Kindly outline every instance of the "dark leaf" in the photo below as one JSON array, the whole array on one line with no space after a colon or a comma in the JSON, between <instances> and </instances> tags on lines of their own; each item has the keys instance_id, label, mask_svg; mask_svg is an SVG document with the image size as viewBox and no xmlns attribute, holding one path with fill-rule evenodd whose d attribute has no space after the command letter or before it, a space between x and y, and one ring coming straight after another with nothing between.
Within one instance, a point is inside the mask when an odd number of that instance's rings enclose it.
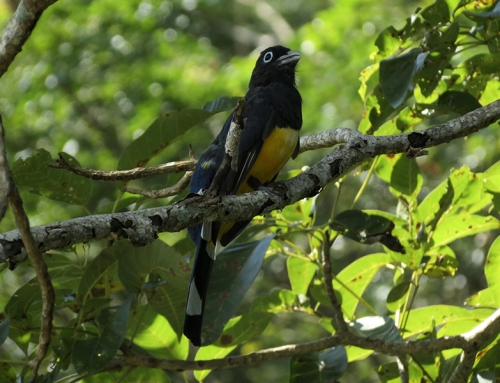
<instances>
[{"instance_id":1,"label":"dark leaf","mask_svg":"<svg viewBox=\"0 0 500 383\"><path fill-rule=\"evenodd\" d=\"M404 253L404 249L396 237L392 236L391 232L394 227L394 223L387 218L379 215L371 214L358 210L347 210L335 216L330 226L335 230L341 233L345 236L358 242L368 244L372 244L378 242L383 244L392 250L397 252Z\"/></svg>"},{"instance_id":2,"label":"dark leaf","mask_svg":"<svg viewBox=\"0 0 500 383\"><path fill-rule=\"evenodd\" d=\"M440 96L436 104L445 108L450 111L458 114L463 115L472 111L478 108L481 108L482 106L477 99L468 92L454 91L447 91Z\"/></svg>"},{"instance_id":3,"label":"dark leaf","mask_svg":"<svg viewBox=\"0 0 500 383\"><path fill-rule=\"evenodd\" d=\"M234 108L239 98L221 97L207 104L204 105L202 109L184 109L171 111L166 113L155 120L140 137L131 142L122 154L119 160L117 168L119 170L130 169L144 166L155 156L182 137L186 132L215 114L230 109Z\"/></svg>"},{"instance_id":4,"label":"dark leaf","mask_svg":"<svg viewBox=\"0 0 500 383\"><path fill-rule=\"evenodd\" d=\"M118 307L114 313L111 313L109 322L103 327L99 335L94 338L86 339L82 339L75 341L72 354L72 359L75 369L79 373L86 373L91 374L95 373L104 367L116 354L124 339L127 328L128 319L130 306L132 299L128 298L123 304Z\"/></svg>"},{"instance_id":5,"label":"dark leaf","mask_svg":"<svg viewBox=\"0 0 500 383\"><path fill-rule=\"evenodd\" d=\"M204 344L209 344L214 342L220 335L224 327L237 309L261 268L262 262L273 236L269 236L261 240L247 243L239 243L231 245L224 250L218 255L213 267L211 282L208 289L202 335L204 340Z\"/></svg>"},{"instance_id":6,"label":"dark leaf","mask_svg":"<svg viewBox=\"0 0 500 383\"><path fill-rule=\"evenodd\" d=\"M324 351L293 357L290 363L290 383L301 383L305 382L312 383L317 383L334 382L344 374L348 364L347 354L344 346L336 346L328 349Z\"/></svg>"},{"instance_id":7,"label":"dark leaf","mask_svg":"<svg viewBox=\"0 0 500 383\"><path fill-rule=\"evenodd\" d=\"M32 152L30 158L16 160L12 167L12 175L17 186L21 186L30 188L30 192L41 195L56 201L85 206L91 195L91 183L89 179L77 175L66 170L49 168L48 165L54 162L49 152L43 149L39 149ZM75 166L80 166L77 160L65 153L61 153L66 161Z\"/></svg>"},{"instance_id":8,"label":"dark leaf","mask_svg":"<svg viewBox=\"0 0 500 383\"><path fill-rule=\"evenodd\" d=\"M422 62L425 57L420 48L416 48L409 51L409 52L381 61L379 79L382 92L392 107L396 108L406 100L408 91L413 89L412 77L419 68Z\"/></svg>"},{"instance_id":9,"label":"dark leaf","mask_svg":"<svg viewBox=\"0 0 500 383\"><path fill-rule=\"evenodd\" d=\"M0 324L0 346L4 343L8 336L9 332L10 321L10 317L8 315Z\"/></svg>"},{"instance_id":10,"label":"dark leaf","mask_svg":"<svg viewBox=\"0 0 500 383\"><path fill-rule=\"evenodd\" d=\"M421 12L422 17L429 22L432 27L436 26L440 24L446 24L450 19L449 9L446 1L442 0L435 0L434 4L428 6L424 8Z\"/></svg>"}]
</instances>

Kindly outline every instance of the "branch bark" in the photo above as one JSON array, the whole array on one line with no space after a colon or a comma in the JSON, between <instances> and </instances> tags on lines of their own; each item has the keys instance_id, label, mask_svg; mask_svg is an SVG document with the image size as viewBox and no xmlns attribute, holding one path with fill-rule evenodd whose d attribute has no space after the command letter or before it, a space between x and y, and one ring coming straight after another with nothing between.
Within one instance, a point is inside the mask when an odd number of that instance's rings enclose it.
<instances>
[{"instance_id":1,"label":"branch bark","mask_svg":"<svg viewBox=\"0 0 500 383\"><path fill-rule=\"evenodd\" d=\"M498 334L500 330L500 309L493 313L490 317L470 332L463 335L423 340L389 342L379 339L363 338L348 332L343 332L333 336L306 343L288 345L254 352L246 355L234 356L218 359L193 361L160 359L135 355L130 355L122 359L115 359L104 370L110 370L130 366L138 366L180 371L189 370L205 370L226 369L254 365L264 362L292 356L303 355L323 350L340 345L349 345L371 350L390 355L402 355L419 353L438 352L449 349L458 348L466 350L468 356L473 352L472 347L478 350L487 339ZM450 380L450 382L457 382L462 380Z\"/></svg>"},{"instance_id":2,"label":"branch bark","mask_svg":"<svg viewBox=\"0 0 500 383\"><path fill-rule=\"evenodd\" d=\"M316 195L328 184L336 180L354 167L370 158L383 154L408 153L413 157L425 148L433 147L470 134L488 126L500 118L500 100L448 122L422 131L391 136L371 136L347 129L337 129L306 138L313 143L319 137L326 142L338 142L340 138L348 143L338 147L307 171L289 180L274 183L271 187L276 192L272 194L262 191L236 196L232 195L214 198L193 197L170 206L133 212L89 216L32 228L32 233L40 251L62 248L75 244L115 236L128 238L135 246L143 246L154 241L160 232L174 232L199 223L209 221L231 222L245 220L292 204L301 199ZM26 257L18 230L0 234L0 263L9 262L11 269ZM317 142L317 147L323 147L324 142Z\"/></svg>"},{"instance_id":3,"label":"branch bark","mask_svg":"<svg viewBox=\"0 0 500 383\"><path fill-rule=\"evenodd\" d=\"M4 30L0 39L0 77L7 71L10 65L21 50L24 44L30 36L42 14L48 7L58 0L22 0Z\"/></svg>"}]
</instances>

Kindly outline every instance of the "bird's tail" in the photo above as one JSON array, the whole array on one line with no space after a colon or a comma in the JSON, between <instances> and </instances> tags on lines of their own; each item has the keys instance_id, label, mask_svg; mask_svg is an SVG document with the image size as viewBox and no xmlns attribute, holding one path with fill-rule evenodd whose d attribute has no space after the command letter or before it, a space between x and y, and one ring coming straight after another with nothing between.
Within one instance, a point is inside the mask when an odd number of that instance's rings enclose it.
<instances>
[{"instance_id":1,"label":"bird's tail","mask_svg":"<svg viewBox=\"0 0 500 383\"><path fill-rule=\"evenodd\" d=\"M194 265L192 271L188 295L184 324L184 333L194 346L201 346L202 342L201 333L207 292L214 261L214 247L205 240L200 238L195 257Z\"/></svg>"}]
</instances>

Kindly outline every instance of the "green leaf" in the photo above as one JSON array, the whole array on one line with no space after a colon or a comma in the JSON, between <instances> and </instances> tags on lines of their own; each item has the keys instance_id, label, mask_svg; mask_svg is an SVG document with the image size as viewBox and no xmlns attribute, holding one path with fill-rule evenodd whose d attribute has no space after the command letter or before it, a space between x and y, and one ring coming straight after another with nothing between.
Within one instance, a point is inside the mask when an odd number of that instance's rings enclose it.
<instances>
[{"instance_id":1,"label":"green leaf","mask_svg":"<svg viewBox=\"0 0 500 383\"><path fill-rule=\"evenodd\" d=\"M209 345L205 347L201 347L198 351L196 355L195 360L209 360L221 358L225 357L235 349L237 345L227 347L223 347L214 345ZM210 374L211 370L199 370L194 372L194 375L197 380L201 382Z\"/></svg>"},{"instance_id":2,"label":"green leaf","mask_svg":"<svg viewBox=\"0 0 500 383\"><path fill-rule=\"evenodd\" d=\"M186 287L182 289L177 288L165 282L154 286L146 286L145 291L150 307L156 312L166 318L180 339L182 333L186 302L187 280L186 282Z\"/></svg>"},{"instance_id":3,"label":"green leaf","mask_svg":"<svg viewBox=\"0 0 500 383\"><path fill-rule=\"evenodd\" d=\"M490 309L470 309L447 305L434 305L411 310L405 329L404 336L405 339L429 330L430 319L434 321L435 327L439 329L438 333L440 337L446 335L460 335L472 329L491 315L495 311Z\"/></svg>"},{"instance_id":4,"label":"green leaf","mask_svg":"<svg viewBox=\"0 0 500 383\"><path fill-rule=\"evenodd\" d=\"M437 227L432 237L433 243L433 247L440 247L449 244L457 239L476 234L485 231L500 228L500 222L495 218L491 216L467 215L462 215L448 216L443 218Z\"/></svg>"},{"instance_id":5,"label":"green leaf","mask_svg":"<svg viewBox=\"0 0 500 383\"><path fill-rule=\"evenodd\" d=\"M500 306L500 286L496 286L493 288L487 288L480 291L467 299L466 301L468 305L479 308L498 307Z\"/></svg>"},{"instance_id":6,"label":"green leaf","mask_svg":"<svg viewBox=\"0 0 500 383\"><path fill-rule=\"evenodd\" d=\"M491 246L488 253L487 259L485 265L485 274L487 282L489 287L500 287L500 281L498 277L500 274L500 237L497 237Z\"/></svg>"},{"instance_id":7,"label":"green leaf","mask_svg":"<svg viewBox=\"0 0 500 383\"><path fill-rule=\"evenodd\" d=\"M398 341L402 339L398 328L397 328L393 319L388 317L374 316L368 316L357 319L349 324L355 334L364 338L379 339L390 342L394 341Z\"/></svg>"},{"instance_id":8,"label":"green leaf","mask_svg":"<svg viewBox=\"0 0 500 383\"><path fill-rule=\"evenodd\" d=\"M450 19L450 14L448 6L445 0L435 0L434 4L428 6L424 8L421 12L422 17L432 25L430 26L436 26L440 24L446 24Z\"/></svg>"},{"instance_id":9,"label":"green leaf","mask_svg":"<svg viewBox=\"0 0 500 383\"><path fill-rule=\"evenodd\" d=\"M416 198L423 184L423 179L417 162L413 159L409 159L405 156L401 156L395 164L391 174L390 187L398 192L394 194L398 197L400 193L406 196Z\"/></svg>"},{"instance_id":10,"label":"green leaf","mask_svg":"<svg viewBox=\"0 0 500 383\"><path fill-rule=\"evenodd\" d=\"M95 291L96 287L103 283L108 286L111 278L114 274L113 271L117 266L117 249L122 246L120 243L104 249L95 257L85 270L84 272L78 288L78 297L79 301L84 302L91 297L97 294L103 294L103 292Z\"/></svg>"},{"instance_id":11,"label":"green leaf","mask_svg":"<svg viewBox=\"0 0 500 383\"><path fill-rule=\"evenodd\" d=\"M287 260L287 266L288 274L292 290L298 294L302 294L305 295L314 276L317 268L316 264L313 263L309 260L297 257L290 256Z\"/></svg>"},{"instance_id":12,"label":"green leaf","mask_svg":"<svg viewBox=\"0 0 500 383\"><path fill-rule=\"evenodd\" d=\"M7 338L9 333L10 322L10 318L8 315L0 324L0 346L4 343Z\"/></svg>"},{"instance_id":13,"label":"green leaf","mask_svg":"<svg viewBox=\"0 0 500 383\"><path fill-rule=\"evenodd\" d=\"M387 363L380 366L376 370L381 383L397 383L401 382L401 377L397 362L390 362L392 363Z\"/></svg>"},{"instance_id":14,"label":"green leaf","mask_svg":"<svg viewBox=\"0 0 500 383\"><path fill-rule=\"evenodd\" d=\"M374 58L376 62L391 56L396 53L402 42L398 32L393 26L389 26L382 30L375 40L375 44L379 50L376 54Z\"/></svg>"},{"instance_id":15,"label":"green leaf","mask_svg":"<svg viewBox=\"0 0 500 383\"><path fill-rule=\"evenodd\" d=\"M371 254L358 259L350 264L339 273L333 282L334 290L341 295L342 308L344 313L349 318L353 318L358 304L360 303L359 299L363 294L366 288L380 269L392 261L391 256L385 253Z\"/></svg>"},{"instance_id":16,"label":"green leaf","mask_svg":"<svg viewBox=\"0 0 500 383\"><path fill-rule=\"evenodd\" d=\"M486 54L488 53L482 53L469 58L459 65L459 68L465 68L469 75L492 74L497 73L500 65L500 53Z\"/></svg>"},{"instance_id":17,"label":"green leaf","mask_svg":"<svg viewBox=\"0 0 500 383\"><path fill-rule=\"evenodd\" d=\"M467 92L461 91L452 91L447 91L440 95L437 102L437 105L446 108L446 110L462 115L470 112L483 106L479 102L474 96Z\"/></svg>"},{"instance_id":18,"label":"green leaf","mask_svg":"<svg viewBox=\"0 0 500 383\"><path fill-rule=\"evenodd\" d=\"M170 383L171 380L166 372L159 369L148 368L144 367L135 367L133 370L123 369L119 371L107 372L101 373L83 378L80 382L85 383L112 383L116 382L125 383L156 383L160 382L165 383Z\"/></svg>"},{"instance_id":19,"label":"green leaf","mask_svg":"<svg viewBox=\"0 0 500 383\"><path fill-rule=\"evenodd\" d=\"M348 361L345 346L341 346L333 347L321 352L316 352L309 354L293 357L290 362L290 383L300 383L304 382L313 383L334 382L343 375L348 365Z\"/></svg>"},{"instance_id":20,"label":"green leaf","mask_svg":"<svg viewBox=\"0 0 500 383\"><path fill-rule=\"evenodd\" d=\"M265 254L273 236L269 236L257 241L246 243L237 243L231 245L225 249L218 255L213 267L211 282L208 290L203 323L203 330L202 335L204 340L204 344L209 344L215 341L220 335L224 327L239 306L249 288L260 270Z\"/></svg>"},{"instance_id":21,"label":"green leaf","mask_svg":"<svg viewBox=\"0 0 500 383\"><path fill-rule=\"evenodd\" d=\"M387 297L387 307L390 312L395 312L402 306L406 299L407 294L410 286L410 282L405 282L398 284L391 289Z\"/></svg>"},{"instance_id":22,"label":"green leaf","mask_svg":"<svg viewBox=\"0 0 500 383\"><path fill-rule=\"evenodd\" d=\"M297 311L306 312L314 316L314 311L311 309L309 299L303 295L296 294L292 291L283 289L284 290L276 290L268 295L256 297L252 303L252 312L267 312L271 313L292 312Z\"/></svg>"},{"instance_id":23,"label":"green leaf","mask_svg":"<svg viewBox=\"0 0 500 383\"><path fill-rule=\"evenodd\" d=\"M133 343L142 348L152 355L158 358L171 359L186 359L189 350L189 346L187 338L183 337L179 339L176 332L169 323L163 316L158 314L148 305L141 305L134 310L127 333L127 339L133 339Z\"/></svg>"},{"instance_id":24,"label":"green leaf","mask_svg":"<svg viewBox=\"0 0 500 383\"><path fill-rule=\"evenodd\" d=\"M275 315L271 313L264 313L260 311L251 311L250 313L234 318L230 319L223 331L222 334L215 344L222 347L229 347L247 342L264 331L270 321Z\"/></svg>"},{"instance_id":25,"label":"green leaf","mask_svg":"<svg viewBox=\"0 0 500 383\"><path fill-rule=\"evenodd\" d=\"M85 206L91 195L91 183L89 179L77 175L66 170L49 168L48 165L54 162L50 155L50 153L43 149L39 149L32 152L30 158L16 160L12 167L12 174L14 181L18 187L30 187L30 192L41 195L56 201ZM65 153L61 153L66 161L75 166L80 166L77 160Z\"/></svg>"},{"instance_id":26,"label":"green leaf","mask_svg":"<svg viewBox=\"0 0 500 383\"><path fill-rule=\"evenodd\" d=\"M188 131L217 113L226 110L234 108L239 98L234 98L222 97L207 104L201 109L184 109L171 111L166 113L155 120L142 135L130 143L125 149L120 157L117 167L118 170L131 169L137 167L143 167L155 156L182 137Z\"/></svg>"},{"instance_id":27,"label":"green leaf","mask_svg":"<svg viewBox=\"0 0 500 383\"><path fill-rule=\"evenodd\" d=\"M441 183L438 187L431 191L419 205L417 209L417 215L421 221L428 223L427 231L433 231L441 218L449 208L454 198L454 188L449 178Z\"/></svg>"},{"instance_id":28,"label":"green leaf","mask_svg":"<svg viewBox=\"0 0 500 383\"><path fill-rule=\"evenodd\" d=\"M9 364L6 362L1 362L0 365L0 383L18 383L16 370Z\"/></svg>"},{"instance_id":29,"label":"green leaf","mask_svg":"<svg viewBox=\"0 0 500 383\"><path fill-rule=\"evenodd\" d=\"M163 280L168 282L168 284L177 288L187 291L188 283L190 276L188 265L181 255L176 252L173 248L160 241L156 241L143 247L135 247L127 241L122 243L116 252L118 259L118 272L120 279L125 287L128 291L137 293L142 291L145 282L148 275L155 273L159 274Z\"/></svg>"},{"instance_id":30,"label":"green leaf","mask_svg":"<svg viewBox=\"0 0 500 383\"><path fill-rule=\"evenodd\" d=\"M347 210L335 216L330 225L334 230L351 239L364 244L382 243L390 249L397 252L404 253L405 251L398 239L394 236L391 233L395 226L393 222L386 216L359 210Z\"/></svg>"},{"instance_id":31,"label":"green leaf","mask_svg":"<svg viewBox=\"0 0 500 383\"><path fill-rule=\"evenodd\" d=\"M406 100L408 91L413 89L412 79L414 74L418 69L420 65L419 62L424 56L419 57L422 53L422 49L418 48L415 48L403 54L380 61L379 81L382 92L391 106L395 109Z\"/></svg>"},{"instance_id":32,"label":"green leaf","mask_svg":"<svg viewBox=\"0 0 500 383\"><path fill-rule=\"evenodd\" d=\"M132 299L128 298L123 304L118 307L114 313L113 318L104 327L101 332L97 337L89 339L80 339L75 341L72 353L72 361L77 373L86 373L91 374L95 373L104 367L116 354L124 339L127 327L129 312Z\"/></svg>"},{"instance_id":33,"label":"green leaf","mask_svg":"<svg viewBox=\"0 0 500 383\"><path fill-rule=\"evenodd\" d=\"M40 286L36 283L31 281L26 284L20 287L11 297L4 308L4 312L12 319L22 319L26 317L28 312L35 305L41 310L41 295Z\"/></svg>"},{"instance_id":34,"label":"green leaf","mask_svg":"<svg viewBox=\"0 0 500 383\"><path fill-rule=\"evenodd\" d=\"M454 276L459 267L458 261L454 252L450 247L446 246L447 247L435 248L429 250L423 258L423 262L425 262L425 267L423 272L427 277L432 278L441 278L449 276Z\"/></svg>"}]
</instances>

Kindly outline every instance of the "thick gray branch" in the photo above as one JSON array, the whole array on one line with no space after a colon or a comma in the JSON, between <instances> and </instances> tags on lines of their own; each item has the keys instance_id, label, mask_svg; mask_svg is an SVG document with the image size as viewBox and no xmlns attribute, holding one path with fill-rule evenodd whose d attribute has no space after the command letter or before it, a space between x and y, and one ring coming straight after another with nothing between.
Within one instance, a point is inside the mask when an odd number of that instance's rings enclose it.
<instances>
[{"instance_id":1,"label":"thick gray branch","mask_svg":"<svg viewBox=\"0 0 500 383\"><path fill-rule=\"evenodd\" d=\"M439 145L457 138L466 136L488 126L500 118L500 100L441 125L415 133L376 137L364 135L356 131L345 129L321 133L321 135L331 135L337 138L341 137L349 143L338 147L307 171L292 179L274 184L275 195L260 191L243 195L212 198L193 197L170 206L133 212L89 216L32 228L33 235L40 250L45 251L66 247L73 244L106 238L115 235L128 238L132 243L139 246L148 244L155 240L159 232L174 232L204 221L214 221L231 222L250 219L255 216L282 208L304 198L316 195L328 184L336 180L357 165L370 158L383 154L391 154L404 152L414 154L425 148ZM0 262L9 262L12 268L25 258L24 250L18 230L0 234ZM319 148L324 143L318 143Z\"/></svg>"},{"instance_id":2,"label":"thick gray branch","mask_svg":"<svg viewBox=\"0 0 500 383\"><path fill-rule=\"evenodd\" d=\"M31 34L44 10L58 0L22 0L15 12L9 21L2 34L0 41L0 77L5 73L19 52L21 52L23 46Z\"/></svg>"}]
</instances>

